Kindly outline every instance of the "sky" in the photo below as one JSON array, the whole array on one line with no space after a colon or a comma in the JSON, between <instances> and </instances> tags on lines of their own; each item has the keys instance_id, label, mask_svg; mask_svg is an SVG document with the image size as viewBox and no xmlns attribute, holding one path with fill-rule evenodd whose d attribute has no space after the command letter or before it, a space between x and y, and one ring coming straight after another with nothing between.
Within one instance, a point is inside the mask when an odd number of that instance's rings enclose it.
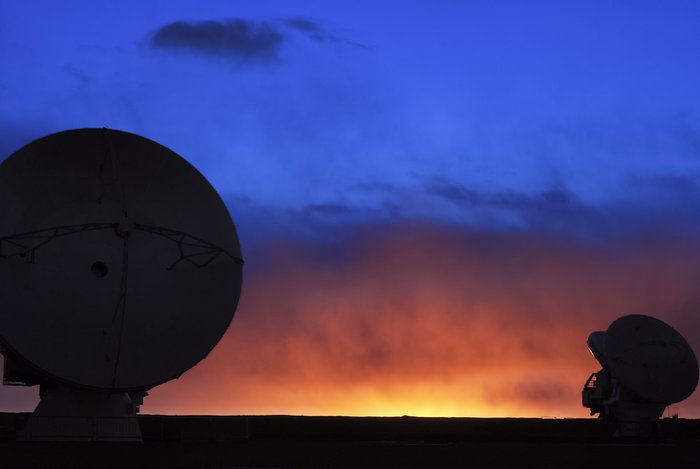
<instances>
[{"instance_id":1,"label":"sky","mask_svg":"<svg viewBox=\"0 0 700 469\"><path fill-rule=\"evenodd\" d=\"M587 335L627 313L651 314L671 323L700 352L700 189L700 59L700 4L690 1L403 1L170 1L66 2L0 2L0 159L42 135L71 128L106 127L137 133L171 148L198 168L219 192L236 222L246 263L242 298L230 330L207 358L177 380L153 389L141 410L148 413L586 417L579 395L587 376L600 367L586 348ZM38 400L38 390L0 387L0 411L31 410ZM700 419L699 393L669 411Z\"/></svg>"}]
</instances>

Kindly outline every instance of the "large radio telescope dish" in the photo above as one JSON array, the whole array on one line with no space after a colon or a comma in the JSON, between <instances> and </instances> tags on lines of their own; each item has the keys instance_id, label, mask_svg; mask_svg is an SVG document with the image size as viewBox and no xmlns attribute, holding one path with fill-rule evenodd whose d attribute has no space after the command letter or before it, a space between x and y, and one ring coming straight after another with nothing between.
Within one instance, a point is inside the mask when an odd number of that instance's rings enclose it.
<instances>
[{"instance_id":1,"label":"large radio telescope dish","mask_svg":"<svg viewBox=\"0 0 700 469\"><path fill-rule=\"evenodd\" d=\"M653 436L659 434L658 420L667 406L688 398L696 389L698 382L698 363L693 350L681 334L664 322L651 316L633 314L617 318L606 330L591 333L588 339L589 348L604 369L591 373L582 390L582 404L590 409L591 415L598 414L600 418L617 423L616 436Z\"/></svg>"},{"instance_id":2,"label":"large radio telescope dish","mask_svg":"<svg viewBox=\"0 0 700 469\"><path fill-rule=\"evenodd\" d=\"M0 295L4 303L0 312L0 341L4 349L48 377L70 385L113 392L123 392L147 389L177 377L203 359L222 337L233 317L240 294L242 274L241 255L236 230L224 203L203 176L192 166L169 149L138 135L107 129L80 129L53 134L35 141L12 154L0 166Z\"/></svg>"},{"instance_id":3,"label":"large radio telescope dish","mask_svg":"<svg viewBox=\"0 0 700 469\"><path fill-rule=\"evenodd\" d=\"M652 402L667 403L681 402L692 394L698 384L698 362L691 347L681 334L664 322L650 316L634 314L621 317L612 323L605 334L605 357L611 372L629 389L638 395Z\"/></svg>"}]
</instances>

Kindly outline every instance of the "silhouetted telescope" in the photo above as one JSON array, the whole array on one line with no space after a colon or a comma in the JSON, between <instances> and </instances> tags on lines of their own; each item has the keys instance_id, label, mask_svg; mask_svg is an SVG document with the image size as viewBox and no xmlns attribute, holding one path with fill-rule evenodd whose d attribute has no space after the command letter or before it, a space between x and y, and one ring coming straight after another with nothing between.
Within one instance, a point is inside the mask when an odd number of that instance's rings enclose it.
<instances>
[{"instance_id":1,"label":"silhouetted telescope","mask_svg":"<svg viewBox=\"0 0 700 469\"><path fill-rule=\"evenodd\" d=\"M592 332L588 339L588 347L602 366L602 370L591 374L584 386L582 397L584 407L590 408L591 415L599 414L599 418L617 423L617 436L658 436L658 420L668 405L685 400L695 391L698 381L698 362L692 349L685 339L669 325L653 317L642 315L627 315L615 320L606 331Z\"/></svg>"},{"instance_id":2,"label":"silhouetted telescope","mask_svg":"<svg viewBox=\"0 0 700 469\"><path fill-rule=\"evenodd\" d=\"M223 336L233 317L240 295L243 263L236 228L221 198L201 174L176 153L152 141L130 133L106 129L77 129L53 134L30 143L7 158L0 167L0 347L5 358L4 385L40 386L41 401L18 438L33 440L90 440L137 441L141 439L136 413L149 389L179 376L202 360Z\"/></svg>"}]
</instances>

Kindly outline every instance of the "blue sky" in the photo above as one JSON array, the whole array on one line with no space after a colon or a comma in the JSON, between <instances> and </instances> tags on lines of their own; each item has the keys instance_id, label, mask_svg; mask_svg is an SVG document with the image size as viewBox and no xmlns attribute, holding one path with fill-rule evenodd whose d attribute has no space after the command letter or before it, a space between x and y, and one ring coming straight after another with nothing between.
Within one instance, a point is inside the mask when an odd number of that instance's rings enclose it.
<instances>
[{"instance_id":1,"label":"blue sky","mask_svg":"<svg viewBox=\"0 0 700 469\"><path fill-rule=\"evenodd\" d=\"M308 235L320 226L415 218L478 226L526 229L535 224L570 232L580 231L582 222L610 226L609 213L621 229L649 215L688 225L686 206L697 207L697 178L700 173L700 100L695 88L700 79L698 21L700 9L694 2L455 2L361 2L122 2L105 4L70 2L6 2L0 11L0 55L6 65L0 80L0 148L5 155L33 138L66 128L104 126L140 133L176 150L198 167L224 196L234 214L258 224L257 213Z\"/></svg>"},{"instance_id":2,"label":"blue sky","mask_svg":"<svg viewBox=\"0 0 700 469\"><path fill-rule=\"evenodd\" d=\"M282 312L265 319L268 283L276 286L277 268L290 278L339 279L335 288L345 291L347 274L359 291L374 288L371 272L385 273L414 295L430 295L462 278L479 278L483 263L507 279L518 273L513 298L495 274L491 280L496 311L503 297L512 302L497 323L526 310L548 337L574 323L579 329L570 356L584 352L587 332L605 328L617 315L632 312L653 313L695 332L699 291L690 278L698 265L700 190L700 3L689 1L400 1L135 1L64 1L0 2L0 159L37 137L70 128L107 127L137 133L165 145L189 160L209 179L227 203L240 232L248 278L237 319L222 348L229 351L241 338L272 349L289 338L274 327ZM353 310L355 300L363 310L397 308L405 299L346 296L315 303L320 294L312 289L292 290L278 302L300 313L296 329L299 340L307 340L320 312ZM485 236L465 250L477 253L427 282L413 266L398 262L420 249L445 261L464 258L461 246ZM285 407L286 394L268 406L221 407L217 412L310 412L304 407ZM29 409L37 397L0 387L0 403L8 409ZM391 233L404 248L392 262L371 264L395 246L378 233ZM312 275L302 270L326 255L337 270ZM270 262L266 250L304 260L292 262L300 271ZM157 411L179 411L166 406L168 392L155 390L149 400ZM367 252L369 265L342 267L353 252ZM567 382L576 395L588 366L584 363ZM458 293L447 311L469 311L470 304ZM598 246L601 239L606 248L580 257L580 241ZM200 383L183 378L172 386L194 391ZM357 411L330 403L321 411L334 414ZM237 362L258 363L254 346ZM541 409L543 415L575 415L572 410ZM448 302L438 294L426 317ZM565 395L566 405L579 407L578 396ZM356 412L392 412L372 405ZM695 416L700 415L700 396L691 404ZM468 241L442 246L444 237ZM218 377L236 373L221 365ZM700 335L693 332L691 343L698 350ZM270 354L270 368L276 370L277 354ZM455 374L469 366L457 360ZM395 343L378 333L379 344ZM372 363L360 363L360 370L372 370ZM433 293L420 289L434 281ZM292 365L282 375L296 376Z\"/></svg>"}]
</instances>

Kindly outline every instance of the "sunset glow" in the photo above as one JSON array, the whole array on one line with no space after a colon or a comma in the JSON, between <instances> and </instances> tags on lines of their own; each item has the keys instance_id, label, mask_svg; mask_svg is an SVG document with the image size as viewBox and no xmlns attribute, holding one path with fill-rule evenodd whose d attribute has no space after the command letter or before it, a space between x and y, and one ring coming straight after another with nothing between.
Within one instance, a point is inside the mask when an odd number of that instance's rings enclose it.
<instances>
[{"instance_id":1,"label":"sunset glow","mask_svg":"<svg viewBox=\"0 0 700 469\"><path fill-rule=\"evenodd\" d=\"M3 2L0 16L0 140L0 161L36 138L68 129L105 127L139 134L179 153L212 184L233 217L245 261L241 300L230 328L209 355L179 378L152 389L141 410L145 413L190 414L247 414L588 417L580 398L585 380L601 367L585 346L590 331L605 330L614 319L629 313L649 314L669 323L700 353L700 64L698 58L700 2L483 1L451 2L364 0L334 2L269 0L256 2L170 0L166 2L74 0L70 2ZM0 386L0 412L32 411L39 401L38 389ZM700 419L700 390L668 412ZM167 199L168 212L180 206Z\"/></svg>"},{"instance_id":2,"label":"sunset glow","mask_svg":"<svg viewBox=\"0 0 700 469\"><path fill-rule=\"evenodd\" d=\"M666 319L683 331L697 350L699 342L694 299L698 293L699 243L661 238L621 242L615 246L594 246L551 238L473 232L406 225L377 227L359 232L349 241L320 249L300 242L265 245L261 266L252 266L238 314L225 338L206 360L179 379L154 389L143 408L148 413L248 414L585 417L588 413L580 404L580 391L588 375L600 367L585 346L589 332L606 328L613 319L628 312L645 312ZM700 416L700 400L696 397L672 408L684 416Z\"/></svg>"}]
</instances>

